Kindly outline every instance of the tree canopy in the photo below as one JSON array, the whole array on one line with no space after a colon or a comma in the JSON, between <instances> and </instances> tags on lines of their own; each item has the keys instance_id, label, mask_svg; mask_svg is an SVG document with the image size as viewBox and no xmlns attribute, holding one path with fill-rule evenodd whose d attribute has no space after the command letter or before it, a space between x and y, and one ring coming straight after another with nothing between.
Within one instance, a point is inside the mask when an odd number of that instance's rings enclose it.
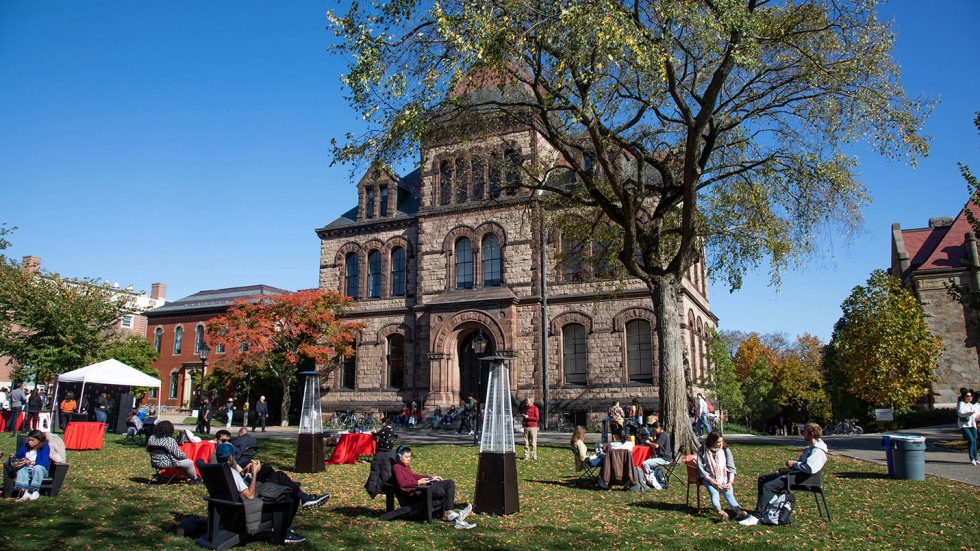
<instances>
[{"instance_id":1,"label":"tree canopy","mask_svg":"<svg viewBox=\"0 0 980 551\"><path fill-rule=\"evenodd\" d=\"M869 200L856 175L856 160L846 153L850 145L863 141L879 153L912 161L927 151L927 140L919 134L929 103L910 99L899 84L899 68L892 58L894 36L889 23L878 20L875 0L779 2L763 0L644 0L629 2L618 0L509 0L425 2L420 0L354 2L345 13L327 13L338 41L333 50L350 57L350 67L343 79L349 102L367 120L367 130L335 146L335 158L364 165L417 162L425 140L475 112L534 129L542 149L520 158L521 178L513 183L537 189L577 207L597 209L621 233L616 256L627 272L649 286L659 320L661 401L664 417L677 442L694 443L686 422L681 333L675 305L682 275L701 255L702 243L709 249L709 272L737 289L746 270L767 262L775 283L784 269L809 258L826 241L816 238L822 228L833 227L846 236L860 224L859 208Z\"/></svg>"},{"instance_id":2,"label":"tree canopy","mask_svg":"<svg viewBox=\"0 0 980 551\"><path fill-rule=\"evenodd\" d=\"M920 306L914 296L895 278L882 270L875 270L864 286L856 286L841 307L844 315L836 322L831 342L833 366L845 376L845 389L854 396L877 406L893 405L903 407L911 406L928 392L942 346L941 340L929 331Z\"/></svg>"},{"instance_id":3,"label":"tree canopy","mask_svg":"<svg viewBox=\"0 0 980 551\"><path fill-rule=\"evenodd\" d=\"M214 348L218 342L233 343L241 353L225 361L226 365L232 363L239 369L247 365L266 369L278 379L283 389L283 402L281 407L282 423L287 423L290 402L289 383L302 366L316 367L321 375L329 375L338 365L338 361L353 354L356 335L364 327L363 323L342 321L342 316L352 303L350 298L325 290L306 290L270 296L259 296L236 301L225 315L214 319L208 326L208 344Z\"/></svg>"},{"instance_id":4,"label":"tree canopy","mask_svg":"<svg viewBox=\"0 0 980 551\"><path fill-rule=\"evenodd\" d=\"M56 375L82 367L99 357L106 348L116 344L119 338L117 327L122 316L133 312L132 296L92 279L72 279L37 271L24 270L18 262L0 256L0 355L10 356L17 365L14 375L23 378L35 377L38 382L52 381Z\"/></svg>"}]
</instances>

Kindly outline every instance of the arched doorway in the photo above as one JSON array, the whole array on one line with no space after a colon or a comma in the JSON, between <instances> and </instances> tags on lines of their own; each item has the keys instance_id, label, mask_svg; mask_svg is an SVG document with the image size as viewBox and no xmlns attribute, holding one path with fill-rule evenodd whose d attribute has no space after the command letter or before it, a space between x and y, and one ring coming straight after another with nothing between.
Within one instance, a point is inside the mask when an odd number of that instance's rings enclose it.
<instances>
[{"instance_id":1,"label":"arched doorway","mask_svg":"<svg viewBox=\"0 0 980 551\"><path fill-rule=\"evenodd\" d=\"M457 357L459 361L459 399L466 399L469 394L473 395L476 400L482 403L485 398L486 386L489 376L490 362L480 362L479 357L494 355L495 345L491 337L479 331L473 331L458 340L457 351ZM473 342L479 334L486 339L486 348L482 354L477 354L473 349Z\"/></svg>"}]
</instances>

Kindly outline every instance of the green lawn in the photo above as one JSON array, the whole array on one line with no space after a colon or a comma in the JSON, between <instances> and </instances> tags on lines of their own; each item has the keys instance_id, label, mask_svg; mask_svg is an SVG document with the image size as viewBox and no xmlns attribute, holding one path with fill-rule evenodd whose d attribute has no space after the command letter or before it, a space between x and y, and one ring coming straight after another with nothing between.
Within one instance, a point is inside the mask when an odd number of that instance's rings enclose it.
<instances>
[{"instance_id":1,"label":"green lawn","mask_svg":"<svg viewBox=\"0 0 980 551\"><path fill-rule=\"evenodd\" d=\"M797 494L798 507L791 527L742 527L733 522L717 523L712 515L697 517L685 503L685 486L676 484L666 491L641 493L584 490L568 486L565 481L571 474L571 454L566 448L542 448L537 462L518 462L521 513L502 518L472 517L478 528L468 531L454 530L450 524L400 520L385 523L377 520L384 507L383 496L371 501L362 487L368 473L369 464L329 466L324 473L295 475L307 491L333 494L326 506L297 514L294 529L309 539L296 548L341 549L732 549L974 549L980 541L980 505L976 488L936 478L921 482L887 480L882 466L834 456L828 465L825 486L835 522L829 525L818 518L811 494ZM145 486L153 472L143 449L121 444L121 437L108 435L103 451L69 452L71 471L59 497L24 503L3 502L0 549L195 549L193 540L175 535L177 521L191 515L206 515L203 485ZM472 446L419 446L414 449L414 471L456 479L459 500L471 500L478 455ZM743 506L755 506L755 476L798 454L798 449L743 445L733 449L740 474L735 493ZM296 446L292 441L262 440L258 459L289 471ZM12 451L12 436L0 435L0 451ZM274 547L266 540L248 544L249 550Z\"/></svg>"}]
</instances>

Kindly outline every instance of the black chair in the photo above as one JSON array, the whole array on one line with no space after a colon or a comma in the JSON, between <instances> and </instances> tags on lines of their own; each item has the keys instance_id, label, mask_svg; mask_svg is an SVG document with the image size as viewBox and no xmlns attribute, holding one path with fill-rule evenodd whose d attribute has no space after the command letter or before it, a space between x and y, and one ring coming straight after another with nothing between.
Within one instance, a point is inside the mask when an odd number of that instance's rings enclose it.
<instances>
[{"instance_id":1,"label":"black chair","mask_svg":"<svg viewBox=\"0 0 980 551\"><path fill-rule=\"evenodd\" d=\"M818 515L821 519L825 510L827 517L827 522L832 522L832 519L822 486L822 471L813 474L799 473L792 475L786 477L787 489L793 492L809 492L813 494L818 510ZM821 509L821 501L824 503Z\"/></svg>"},{"instance_id":2,"label":"black chair","mask_svg":"<svg viewBox=\"0 0 980 551\"><path fill-rule=\"evenodd\" d=\"M156 481L162 484L168 484L176 480L179 482L180 478L180 474L177 468L177 461L164 446L148 445L145 450L151 455L151 465L156 471L155 475L148 480L147 485L149 485L153 482ZM152 453L158 452L157 458L154 461ZM172 472L169 474L165 473L168 469Z\"/></svg>"},{"instance_id":3,"label":"black chair","mask_svg":"<svg viewBox=\"0 0 980 551\"><path fill-rule=\"evenodd\" d=\"M662 467L663 477L665 490L669 487L670 480L672 477L682 484L687 482L674 472L679 465L683 465L686 453L686 446L682 445L678 449L670 463Z\"/></svg>"},{"instance_id":4,"label":"black chair","mask_svg":"<svg viewBox=\"0 0 980 551\"><path fill-rule=\"evenodd\" d=\"M258 446L249 446L243 450L241 454L237 460L238 464L243 468L249 464L258 450Z\"/></svg>"},{"instance_id":5,"label":"black chair","mask_svg":"<svg viewBox=\"0 0 980 551\"><path fill-rule=\"evenodd\" d=\"M598 477L599 465L592 466L588 459L580 462L576 450L572 448L573 457L576 467L576 472L580 474L572 483L576 485L580 485L586 487L590 487L598 484Z\"/></svg>"},{"instance_id":6,"label":"black chair","mask_svg":"<svg viewBox=\"0 0 980 551\"><path fill-rule=\"evenodd\" d=\"M246 505L238 491L229 464L209 464L199 459L196 464L208 492L204 498L208 504L208 526L207 533L196 540L198 545L219 551L229 549L243 543L267 529L273 529L275 544L282 544L287 536L299 503L291 493L286 493L280 500L262 499L261 521L255 533L250 535L246 528Z\"/></svg>"},{"instance_id":7,"label":"black chair","mask_svg":"<svg viewBox=\"0 0 980 551\"><path fill-rule=\"evenodd\" d=\"M399 488L393 477L383 484L383 489L386 499L386 511L379 519L385 521L405 516L423 513L430 524L437 512L443 510L444 504L434 504L431 493L431 486L412 486L411 489L419 491L418 495L411 495ZM394 505L396 498L400 506L396 509Z\"/></svg>"},{"instance_id":8,"label":"black chair","mask_svg":"<svg viewBox=\"0 0 980 551\"><path fill-rule=\"evenodd\" d=\"M42 481L39 493L53 497L57 496L69 470L69 464L57 462L51 460L49 466L48 474ZM5 466L3 469L3 497L11 497L14 491L14 487L16 482L15 473L9 472ZM26 434L18 434L17 439L17 449L26 444L28 437Z\"/></svg>"}]
</instances>

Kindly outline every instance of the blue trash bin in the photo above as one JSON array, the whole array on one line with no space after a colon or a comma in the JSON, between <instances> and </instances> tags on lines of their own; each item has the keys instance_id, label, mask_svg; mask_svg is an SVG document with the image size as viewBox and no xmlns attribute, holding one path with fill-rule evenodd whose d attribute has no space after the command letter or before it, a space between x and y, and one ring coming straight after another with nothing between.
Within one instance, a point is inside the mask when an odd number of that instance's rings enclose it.
<instances>
[{"instance_id":1,"label":"blue trash bin","mask_svg":"<svg viewBox=\"0 0 980 551\"><path fill-rule=\"evenodd\" d=\"M925 477L924 462L924 454L926 447L925 438L917 435L900 434L893 434L890 439L895 466L895 479L923 481Z\"/></svg>"},{"instance_id":2,"label":"blue trash bin","mask_svg":"<svg viewBox=\"0 0 980 551\"><path fill-rule=\"evenodd\" d=\"M883 434L881 444L885 449L887 467L887 473L889 478L895 478L895 470L892 451L891 440L892 434Z\"/></svg>"}]
</instances>

